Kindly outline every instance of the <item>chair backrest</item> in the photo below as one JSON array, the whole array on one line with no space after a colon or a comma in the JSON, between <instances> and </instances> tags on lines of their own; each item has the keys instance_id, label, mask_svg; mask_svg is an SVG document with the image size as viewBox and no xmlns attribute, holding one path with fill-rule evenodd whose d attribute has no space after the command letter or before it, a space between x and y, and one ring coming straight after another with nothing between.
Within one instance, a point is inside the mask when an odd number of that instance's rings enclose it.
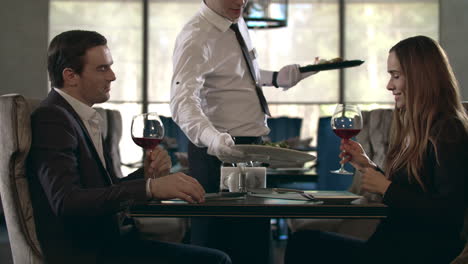
<instances>
[{"instance_id":1,"label":"chair backrest","mask_svg":"<svg viewBox=\"0 0 468 264\"><path fill-rule=\"evenodd\" d=\"M185 134L180 128L173 120L171 117L160 116L162 122L164 126L165 132L165 137L175 138L177 143L177 152L187 152L188 150L188 144L189 140Z\"/></svg>"},{"instance_id":2,"label":"chair backrest","mask_svg":"<svg viewBox=\"0 0 468 264\"><path fill-rule=\"evenodd\" d=\"M31 106L23 96L19 95L5 95L0 97L0 165L0 191L7 227L14 263L44 263L41 249L36 234L36 229L34 219L34 212L32 207L25 167L26 159L30 149L31 143L31 136L30 117L32 108L38 104L38 100L31 101Z\"/></svg>"},{"instance_id":3,"label":"chair backrest","mask_svg":"<svg viewBox=\"0 0 468 264\"><path fill-rule=\"evenodd\" d=\"M360 189L360 183L361 175L359 171L355 171L354 176L341 175L330 173L330 170L339 168L339 151L340 140L332 131L330 124L331 117L322 117L319 121L318 129L317 148L317 172L319 176L318 185L318 189L337 190L343 190L347 189L358 194L363 194ZM389 141L389 137L392 115L392 109L376 109L369 111L362 111L363 121L363 128L359 134L355 138L363 147L370 159L378 165L382 167L387 153ZM350 172L355 170L347 163L344 167Z\"/></svg>"},{"instance_id":4,"label":"chair backrest","mask_svg":"<svg viewBox=\"0 0 468 264\"><path fill-rule=\"evenodd\" d=\"M123 178L121 156L119 146L120 141L122 137L122 116L118 110L108 109L97 107L93 108L102 116L103 121L100 125L100 129L102 134L104 145L104 150L110 158L108 161L109 162L107 170L114 174L118 178Z\"/></svg>"},{"instance_id":5,"label":"chair backrest","mask_svg":"<svg viewBox=\"0 0 468 264\"><path fill-rule=\"evenodd\" d=\"M103 120L103 121L100 125L100 130L102 134L104 141L105 141L109 133L110 133L108 127L108 114L107 109L96 107L92 108L97 111L101 116Z\"/></svg>"},{"instance_id":6,"label":"chair backrest","mask_svg":"<svg viewBox=\"0 0 468 264\"><path fill-rule=\"evenodd\" d=\"M277 118L269 118L267 121L269 129L270 127L270 132L268 136L272 142L277 142L285 140L291 138L300 136L301 129L302 125L302 118L279 117Z\"/></svg>"},{"instance_id":7,"label":"chair backrest","mask_svg":"<svg viewBox=\"0 0 468 264\"><path fill-rule=\"evenodd\" d=\"M393 110L391 109L377 109L369 111L362 111L363 119L363 128L360 133L356 137L356 139L362 146L371 160L375 162L378 166L385 170L384 163L388 149L391 123ZM353 177L353 181L351 186L349 189L351 192L363 195L372 200L379 199L377 196L362 192L360 188L361 176L361 172L356 171Z\"/></svg>"},{"instance_id":8,"label":"chair backrest","mask_svg":"<svg viewBox=\"0 0 468 264\"><path fill-rule=\"evenodd\" d=\"M120 141L122 137L122 116L118 110L106 109L107 121L107 134L105 134L104 139L105 145L107 149L106 150L110 157L111 168L107 168L112 171L117 178L123 178L124 176L121 169L122 164L121 163L121 156L119 146Z\"/></svg>"},{"instance_id":9,"label":"chair backrest","mask_svg":"<svg viewBox=\"0 0 468 264\"><path fill-rule=\"evenodd\" d=\"M353 178L349 175L343 175L331 173L330 171L338 169L340 166L339 162L340 144L340 138L335 135L331 127L331 117L329 116L319 118L317 137L317 162L316 169L318 176L317 188L320 190L346 190L351 185ZM354 171L353 167L347 163L344 168L350 172Z\"/></svg>"}]
</instances>

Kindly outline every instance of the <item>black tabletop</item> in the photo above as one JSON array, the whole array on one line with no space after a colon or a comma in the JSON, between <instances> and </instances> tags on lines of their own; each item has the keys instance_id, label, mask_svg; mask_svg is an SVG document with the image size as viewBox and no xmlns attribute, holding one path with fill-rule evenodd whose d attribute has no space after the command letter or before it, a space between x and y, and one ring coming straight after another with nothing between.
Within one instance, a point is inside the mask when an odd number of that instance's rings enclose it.
<instances>
[{"instance_id":1,"label":"black tabletop","mask_svg":"<svg viewBox=\"0 0 468 264\"><path fill-rule=\"evenodd\" d=\"M237 217L260 217L303 218L384 218L387 214L387 207L382 204L350 204L349 201L344 202L339 200L309 201L278 199L247 196L242 199L236 198L226 198L226 200L208 200L204 203L198 204L189 204L183 201L178 200L162 201L151 201L143 203L138 203L132 206L130 214L136 217L181 217L204 216Z\"/></svg>"}]
</instances>

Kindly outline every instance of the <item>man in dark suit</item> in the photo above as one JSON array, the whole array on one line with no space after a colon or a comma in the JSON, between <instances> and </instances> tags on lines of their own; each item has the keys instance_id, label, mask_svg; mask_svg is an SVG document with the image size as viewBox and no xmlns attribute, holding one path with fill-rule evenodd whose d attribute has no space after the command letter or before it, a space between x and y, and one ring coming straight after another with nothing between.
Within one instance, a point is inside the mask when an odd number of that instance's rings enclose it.
<instances>
[{"instance_id":1,"label":"man in dark suit","mask_svg":"<svg viewBox=\"0 0 468 264\"><path fill-rule=\"evenodd\" d=\"M110 85L116 78L111 68L112 58L105 38L97 32L74 30L59 34L51 41L48 52L48 68L52 89L48 96L32 115L32 144L28 164L28 173L38 237L47 263L230 263L229 257L221 251L187 245L140 240L130 218L124 213L132 201L142 201L153 198L158 199L178 198L194 203L204 201L204 190L196 180L182 173L168 174L170 163L167 153L157 148L145 156L144 168L137 171L120 180L107 170L110 162L105 152L99 129L99 115L91 106L109 100Z\"/></svg>"}]
</instances>

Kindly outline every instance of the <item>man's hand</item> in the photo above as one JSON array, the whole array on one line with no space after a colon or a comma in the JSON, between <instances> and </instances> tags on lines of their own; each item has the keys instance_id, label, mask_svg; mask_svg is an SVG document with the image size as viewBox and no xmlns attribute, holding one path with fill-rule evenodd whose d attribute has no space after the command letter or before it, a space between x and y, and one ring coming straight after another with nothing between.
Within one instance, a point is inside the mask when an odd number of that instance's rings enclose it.
<instances>
[{"instance_id":1,"label":"man's hand","mask_svg":"<svg viewBox=\"0 0 468 264\"><path fill-rule=\"evenodd\" d=\"M157 178L168 175L172 166L171 160L169 155L168 155L167 151L159 147L157 147L152 150L147 150L145 154L146 155L144 163L145 173L145 178Z\"/></svg>"},{"instance_id":2,"label":"man's hand","mask_svg":"<svg viewBox=\"0 0 468 264\"><path fill-rule=\"evenodd\" d=\"M384 195L386 191L391 183L383 174L379 172L372 168L365 168L360 172L362 173L361 180L361 188L362 190L383 195Z\"/></svg>"},{"instance_id":3,"label":"man's hand","mask_svg":"<svg viewBox=\"0 0 468 264\"><path fill-rule=\"evenodd\" d=\"M211 155L217 156L220 160L224 160L226 158L232 157L236 157L240 158L244 156L245 155L241 152L232 148L235 144L232 138L229 134L225 133L221 133L213 139L208 147L208 149L207 153Z\"/></svg>"},{"instance_id":4,"label":"man's hand","mask_svg":"<svg viewBox=\"0 0 468 264\"><path fill-rule=\"evenodd\" d=\"M151 180L151 184L150 186L152 197L156 199L168 199L179 198L186 201L190 203L200 203L204 202L205 191L204 190L197 180L183 173L179 172L180 173L171 174L166 176Z\"/></svg>"}]
</instances>

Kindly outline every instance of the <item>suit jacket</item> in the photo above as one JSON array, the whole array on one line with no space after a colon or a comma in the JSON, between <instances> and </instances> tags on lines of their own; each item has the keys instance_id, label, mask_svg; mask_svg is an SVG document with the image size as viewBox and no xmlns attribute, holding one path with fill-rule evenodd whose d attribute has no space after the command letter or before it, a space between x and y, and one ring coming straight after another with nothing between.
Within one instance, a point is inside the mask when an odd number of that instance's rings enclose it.
<instances>
[{"instance_id":1,"label":"suit jacket","mask_svg":"<svg viewBox=\"0 0 468 264\"><path fill-rule=\"evenodd\" d=\"M420 174L427 190L423 190L418 183L413 180L409 180L406 167L398 171L392 176L392 181L383 198L383 202L389 207L389 216L382 221L368 242L374 262L385 263L432 263L437 264L448 263L456 257L463 247L463 242L460 237L464 219L464 213L468 203L468 182L466 169L468 157L468 136L460 121L453 119L451 120L440 120L433 126L431 135L439 139L435 145L430 142L425 154Z\"/></svg>"},{"instance_id":2,"label":"suit jacket","mask_svg":"<svg viewBox=\"0 0 468 264\"><path fill-rule=\"evenodd\" d=\"M106 170L100 159L90 136L79 116L62 96L53 90L34 112L31 117L32 137L32 144L28 160L27 168L38 236L44 254L48 263L70 263L70 257L77 262L86 263L94 263L97 252L110 242L120 237L120 232L123 219L121 212L125 210L133 200L146 200L146 182L140 170L121 180ZM109 160L105 152L106 161Z\"/></svg>"}]
</instances>

